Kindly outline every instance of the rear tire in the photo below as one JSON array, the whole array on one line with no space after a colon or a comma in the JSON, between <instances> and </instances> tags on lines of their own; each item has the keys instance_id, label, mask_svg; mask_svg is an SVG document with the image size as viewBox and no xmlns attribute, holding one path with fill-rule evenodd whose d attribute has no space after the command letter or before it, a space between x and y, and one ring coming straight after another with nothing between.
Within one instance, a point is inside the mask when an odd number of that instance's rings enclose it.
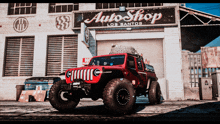
<instances>
[{"instance_id":1,"label":"rear tire","mask_svg":"<svg viewBox=\"0 0 220 124\"><path fill-rule=\"evenodd\" d=\"M78 98L78 97L69 99L64 97L65 92L66 92L68 91L64 91L61 89L61 85L66 83L66 81L65 80L61 80L57 82L53 84L53 85L50 90L49 95L49 101L52 106L56 109L62 112L68 112L73 110L78 104L80 100L80 98Z\"/></svg>"},{"instance_id":2,"label":"rear tire","mask_svg":"<svg viewBox=\"0 0 220 124\"><path fill-rule=\"evenodd\" d=\"M159 104L161 101L161 92L159 83L155 81L152 81L150 87L148 96L150 104Z\"/></svg>"},{"instance_id":3,"label":"rear tire","mask_svg":"<svg viewBox=\"0 0 220 124\"><path fill-rule=\"evenodd\" d=\"M116 114L127 114L131 113L134 109L135 108L135 104L136 98L135 91L132 84L129 80L122 78L115 78L117 79L112 79L112 80L108 82L104 89L103 94L103 101L106 108L107 109L113 113Z\"/></svg>"}]
</instances>

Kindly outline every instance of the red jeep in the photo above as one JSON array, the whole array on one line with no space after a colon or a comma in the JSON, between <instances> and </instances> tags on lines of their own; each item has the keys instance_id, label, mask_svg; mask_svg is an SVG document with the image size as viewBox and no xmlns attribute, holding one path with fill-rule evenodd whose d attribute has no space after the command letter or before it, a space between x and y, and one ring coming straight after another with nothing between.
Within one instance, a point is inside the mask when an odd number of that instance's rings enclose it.
<instances>
[{"instance_id":1,"label":"red jeep","mask_svg":"<svg viewBox=\"0 0 220 124\"><path fill-rule=\"evenodd\" d=\"M160 103L161 92L159 83L157 82L157 78L152 66L144 64L142 56L136 54L122 53L117 54L113 54L98 56L93 57L88 65L83 67L75 68L71 68L65 71L65 80L61 80L57 82L51 87L49 95L49 101L53 107L60 111L71 111L76 107L79 102L81 98L91 98L92 100L96 100L102 97L105 107L113 113L122 114L127 114L131 112L134 108L136 96L144 95L148 94L149 101L151 104L155 104ZM148 68L147 70L146 65Z\"/></svg>"}]
</instances>

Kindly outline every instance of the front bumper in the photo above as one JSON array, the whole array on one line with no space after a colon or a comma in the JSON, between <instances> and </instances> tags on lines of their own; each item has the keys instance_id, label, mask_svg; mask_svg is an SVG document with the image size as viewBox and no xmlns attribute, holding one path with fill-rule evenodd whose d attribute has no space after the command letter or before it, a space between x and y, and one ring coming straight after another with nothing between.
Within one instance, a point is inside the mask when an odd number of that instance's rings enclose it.
<instances>
[{"instance_id":1,"label":"front bumper","mask_svg":"<svg viewBox=\"0 0 220 124\"><path fill-rule=\"evenodd\" d=\"M91 88L91 84L88 84L82 80L75 80L75 82L67 84L65 84L61 85L61 89L64 90L74 90L83 89L84 90L85 89L90 90Z\"/></svg>"}]
</instances>

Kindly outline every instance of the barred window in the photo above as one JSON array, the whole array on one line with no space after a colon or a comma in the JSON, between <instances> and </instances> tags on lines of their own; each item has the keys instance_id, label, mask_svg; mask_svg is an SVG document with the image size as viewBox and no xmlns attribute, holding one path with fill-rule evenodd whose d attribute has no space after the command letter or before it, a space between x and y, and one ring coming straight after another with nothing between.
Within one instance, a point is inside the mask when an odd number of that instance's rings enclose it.
<instances>
[{"instance_id":1,"label":"barred window","mask_svg":"<svg viewBox=\"0 0 220 124\"><path fill-rule=\"evenodd\" d=\"M33 64L34 45L34 37L10 37L6 38L6 48L5 52L4 69L4 76L32 76Z\"/></svg>"},{"instance_id":2,"label":"barred window","mask_svg":"<svg viewBox=\"0 0 220 124\"><path fill-rule=\"evenodd\" d=\"M28 14L36 14L36 8L37 4L35 3L9 3L8 8L8 15L13 15Z\"/></svg>"},{"instance_id":3,"label":"barred window","mask_svg":"<svg viewBox=\"0 0 220 124\"><path fill-rule=\"evenodd\" d=\"M115 8L119 8L119 6L132 7L139 7L154 6L163 6L163 3L96 3L96 9L102 9Z\"/></svg>"},{"instance_id":4,"label":"barred window","mask_svg":"<svg viewBox=\"0 0 220 124\"><path fill-rule=\"evenodd\" d=\"M49 3L49 13L55 13L66 12L70 12L75 10L79 10L79 3Z\"/></svg>"}]
</instances>

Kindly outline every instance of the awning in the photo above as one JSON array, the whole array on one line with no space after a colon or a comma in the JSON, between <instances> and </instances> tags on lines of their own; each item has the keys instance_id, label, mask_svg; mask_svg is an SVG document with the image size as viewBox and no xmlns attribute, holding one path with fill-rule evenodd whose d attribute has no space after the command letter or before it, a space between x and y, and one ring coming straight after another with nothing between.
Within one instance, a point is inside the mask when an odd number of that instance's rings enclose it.
<instances>
[{"instance_id":1,"label":"awning","mask_svg":"<svg viewBox=\"0 0 220 124\"><path fill-rule=\"evenodd\" d=\"M182 49L188 50L192 52L196 52L196 51L200 50L201 47L204 46L219 36L220 36L220 17L218 16L213 15L209 14L196 10L180 6L180 17L181 33Z\"/></svg>"}]
</instances>

